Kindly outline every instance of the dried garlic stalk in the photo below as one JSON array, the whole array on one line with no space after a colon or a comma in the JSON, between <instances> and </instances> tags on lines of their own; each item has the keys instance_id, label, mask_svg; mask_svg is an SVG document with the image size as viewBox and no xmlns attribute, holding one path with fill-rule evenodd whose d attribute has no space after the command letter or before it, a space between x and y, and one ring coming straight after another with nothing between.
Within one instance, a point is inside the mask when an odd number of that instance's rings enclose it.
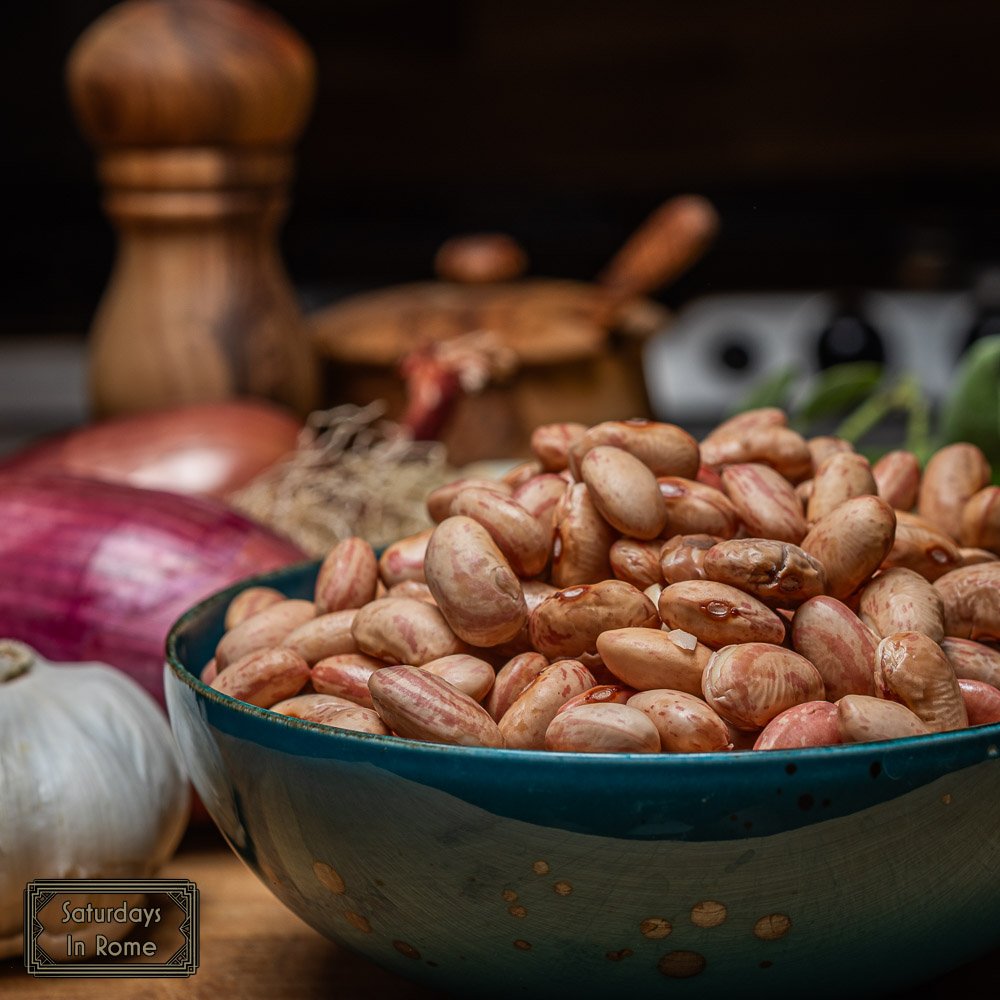
<instances>
[{"instance_id":1,"label":"dried garlic stalk","mask_svg":"<svg viewBox=\"0 0 1000 1000\"><path fill-rule=\"evenodd\" d=\"M367 539L376 548L430 526L424 500L429 491L457 476L447 464L445 445L438 442L412 441L399 426L382 418L386 408L381 401L362 408L349 404L311 414L301 435L297 452L227 498L239 510L284 534L317 559L341 539L354 535Z\"/></svg>"}]
</instances>

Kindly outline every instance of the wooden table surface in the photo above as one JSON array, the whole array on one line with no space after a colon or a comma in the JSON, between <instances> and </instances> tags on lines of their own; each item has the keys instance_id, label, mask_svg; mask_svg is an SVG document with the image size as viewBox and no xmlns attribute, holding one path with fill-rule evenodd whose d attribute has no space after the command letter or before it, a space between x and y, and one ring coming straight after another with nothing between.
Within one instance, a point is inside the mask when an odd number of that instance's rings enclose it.
<instances>
[{"instance_id":1,"label":"wooden table surface","mask_svg":"<svg viewBox=\"0 0 1000 1000\"><path fill-rule=\"evenodd\" d=\"M241 863L215 833L201 832L189 837L160 876L192 879L200 889L201 913L200 969L189 979L76 979L34 978L26 974L19 958L0 963L0 996L7 1000L214 1000L232 997L241 1000L378 1000L442 1000L441 996L423 989L324 939L287 910ZM1000 997L1000 948L989 955L931 983L899 995L899 1000L952 1000L956 997Z\"/></svg>"}]
</instances>

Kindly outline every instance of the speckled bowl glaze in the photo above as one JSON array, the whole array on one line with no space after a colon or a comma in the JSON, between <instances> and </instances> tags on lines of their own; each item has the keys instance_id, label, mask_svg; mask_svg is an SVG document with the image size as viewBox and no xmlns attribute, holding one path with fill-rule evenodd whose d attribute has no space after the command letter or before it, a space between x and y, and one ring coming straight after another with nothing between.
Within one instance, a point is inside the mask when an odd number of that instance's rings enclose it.
<instances>
[{"instance_id":1,"label":"speckled bowl glaze","mask_svg":"<svg viewBox=\"0 0 1000 1000\"><path fill-rule=\"evenodd\" d=\"M797 996L880 995L940 974L1000 944L1000 725L876 744L762 753L644 756L567 754L451 747L332 730L243 704L204 686L195 675L215 650L228 600L243 587L264 583L295 597L311 597L316 563L251 579L199 603L176 624L168 640L166 695L174 731L198 792L233 849L284 904L323 934L405 976L458 996Z\"/></svg>"}]
</instances>

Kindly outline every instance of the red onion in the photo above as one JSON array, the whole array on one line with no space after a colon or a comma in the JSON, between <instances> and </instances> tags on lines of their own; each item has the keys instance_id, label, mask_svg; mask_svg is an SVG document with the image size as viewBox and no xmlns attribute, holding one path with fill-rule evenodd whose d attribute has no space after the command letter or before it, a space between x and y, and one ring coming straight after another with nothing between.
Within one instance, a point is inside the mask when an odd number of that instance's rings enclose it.
<instances>
[{"instance_id":1,"label":"red onion","mask_svg":"<svg viewBox=\"0 0 1000 1000\"><path fill-rule=\"evenodd\" d=\"M216 501L66 476L9 474L0 475L0 637L23 640L53 661L101 661L123 669L163 704L162 672L166 635L174 620L200 599L238 579L307 558L295 545Z\"/></svg>"}]
</instances>

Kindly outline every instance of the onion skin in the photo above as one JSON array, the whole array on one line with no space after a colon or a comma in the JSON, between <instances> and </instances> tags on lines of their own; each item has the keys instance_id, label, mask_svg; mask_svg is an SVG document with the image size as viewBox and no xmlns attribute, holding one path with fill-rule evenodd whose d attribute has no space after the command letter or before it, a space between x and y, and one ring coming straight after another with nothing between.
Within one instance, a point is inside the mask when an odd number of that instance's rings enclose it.
<instances>
[{"instance_id":1,"label":"onion skin","mask_svg":"<svg viewBox=\"0 0 1000 1000\"><path fill-rule=\"evenodd\" d=\"M0 474L0 635L26 642L52 661L100 661L124 670L164 706L162 675L166 635L174 621L200 599L242 578L308 558L293 544L217 501L67 476Z\"/></svg>"},{"instance_id":2,"label":"onion skin","mask_svg":"<svg viewBox=\"0 0 1000 1000\"><path fill-rule=\"evenodd\" d=\"M223 498L247 484L260 473L296 449L300 427L299 421L281 408L261 400L240 400L187 405L105 420L42 440L0 462L0 471L34 475L49 474L71 475L140 487Z\"/></svg>"}]
</instances>

